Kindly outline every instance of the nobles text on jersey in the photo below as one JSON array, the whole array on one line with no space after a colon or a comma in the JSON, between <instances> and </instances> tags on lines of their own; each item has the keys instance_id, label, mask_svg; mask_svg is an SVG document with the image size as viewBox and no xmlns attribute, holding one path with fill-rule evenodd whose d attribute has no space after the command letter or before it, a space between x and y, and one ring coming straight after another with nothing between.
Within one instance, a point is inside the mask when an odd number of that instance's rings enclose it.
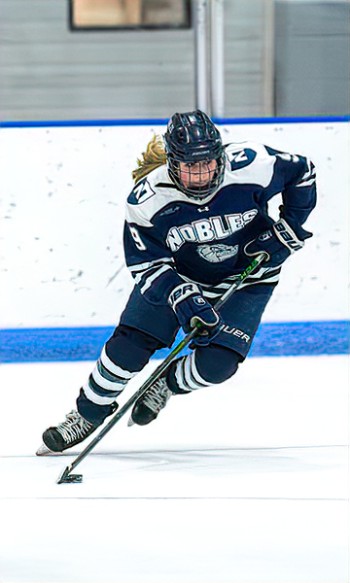
<instances>
[{"instance_id":1,"label":"nobles text on jersey","mask_svg":"<svg viewBox=\"0 0 350 583\"><path fill-rule=\"evenodd\" d=\"M220 216L209 217L208 219L197 220L185 225L172 227L169 231L167 236L166 243L172 252L176 252L184 243L189 242L198 243L222 239L242 229L255 218L258 213L258 209L251 209L243 213L227 214Z\"/></svg>"}]
</instances>

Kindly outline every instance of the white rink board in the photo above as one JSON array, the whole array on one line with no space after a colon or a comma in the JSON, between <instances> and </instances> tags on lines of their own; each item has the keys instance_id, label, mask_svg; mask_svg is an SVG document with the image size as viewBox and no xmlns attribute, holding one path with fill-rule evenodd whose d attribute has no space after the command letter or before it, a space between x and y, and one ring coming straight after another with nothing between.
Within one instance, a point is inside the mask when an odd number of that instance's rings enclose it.
<instances>
[{"instance_id":1,"label":"white rink board","mask_svg":"<svg viewBox=\"0 0 350 583\"><path fill-rule=\"evenodd\" d=\"M116 323L132 287L131 277L124 265L122 238L125 200L132 186L131 172L137 159L154 133L164 133L165 126L130 126L16 128L2 128L0 132L0 154L1 168L0 197L2 202L1 225L1 328L102 326ZM325 123L276 123L220 126L225 142L252 139L283 150L310 156L317 168L319 203L305 226L315 234L307 243L304 250L292 257L285 266L280 284L264 316L264 321L299 321L348 319L349 245L349 124L345 122Z\"/></svg>"}]
</instances>

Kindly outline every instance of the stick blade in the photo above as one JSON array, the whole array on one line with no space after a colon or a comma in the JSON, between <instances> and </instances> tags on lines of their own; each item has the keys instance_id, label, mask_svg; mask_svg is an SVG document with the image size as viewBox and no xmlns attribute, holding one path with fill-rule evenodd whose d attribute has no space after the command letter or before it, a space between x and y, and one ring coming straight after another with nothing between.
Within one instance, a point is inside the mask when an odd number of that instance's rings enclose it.
<instances>
[{"instance_id":1,"label":"stick blade","mask_svg":"<svg viewBox=\"0 0 350 583\"><path fill-rule=\"evenodd\" d=\"M71 467L67 466L60 475L57 481L57 484L68 483L81 483L83 479L83 478L82 474L71 474L70 472L70 468Z\"/></svg>"}]
</instances>

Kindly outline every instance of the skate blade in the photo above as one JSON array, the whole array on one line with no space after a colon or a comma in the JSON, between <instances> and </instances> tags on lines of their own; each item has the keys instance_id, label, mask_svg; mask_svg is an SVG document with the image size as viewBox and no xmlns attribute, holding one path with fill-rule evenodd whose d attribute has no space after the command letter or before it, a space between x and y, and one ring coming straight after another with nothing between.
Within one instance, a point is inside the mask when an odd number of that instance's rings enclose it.
<instances>
[{"instance_id":1,"label":"skate blade","mask_svg":"<svg viewBox=\"0 0 350 583\"><path fill-rule=\"evenodd\" d=\"M62 452L55 452L51 450L44 444L42 444L36 452L36 456L58 456L62 455Z\"/></svg>"}]
</instances>

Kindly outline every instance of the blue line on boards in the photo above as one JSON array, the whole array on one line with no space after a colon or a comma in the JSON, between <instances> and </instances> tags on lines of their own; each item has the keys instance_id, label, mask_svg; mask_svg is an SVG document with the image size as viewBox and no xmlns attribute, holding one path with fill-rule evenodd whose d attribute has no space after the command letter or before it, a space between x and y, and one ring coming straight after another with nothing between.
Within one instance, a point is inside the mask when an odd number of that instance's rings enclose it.
<instances>
[{"instance_id":1,"label":"blue line on boards","mask_svg":"<svg viewBox=\"0 0 350 583\"><path fill-rule=\"evenodd\" d=\"M89 127L120 126L124 126L167 125L168 119L163 118L148 119L124 119L70 120L50 120L16 121L0 121L0 128L29 128L52 127ZM273 117L251 118L219 118L213 117L213 121L220 125L269 124L313 123L329 123L350 122L350 115L345 115L341 116L310 116L288 117Z\"/></svg>"},{"instance_id":2,"label":"blue line on boards","mask_svg":"<svg viewBox=\"0 0 350 583\"><path fill-rule=\"evenodd\" d=\"M115 328L109 326L91 327L4 329L0 330L0 362L7 363L74 361L95 361L99 357L101 349ZM262 323L254 340L250 354L251 357L307 356L350 354L350 321L336 321L284 322ZM170 350L162 349L155 354L155 358L164 358ZM182 338L181 332L176 341Z\"/></svg>"}]
</instances>

